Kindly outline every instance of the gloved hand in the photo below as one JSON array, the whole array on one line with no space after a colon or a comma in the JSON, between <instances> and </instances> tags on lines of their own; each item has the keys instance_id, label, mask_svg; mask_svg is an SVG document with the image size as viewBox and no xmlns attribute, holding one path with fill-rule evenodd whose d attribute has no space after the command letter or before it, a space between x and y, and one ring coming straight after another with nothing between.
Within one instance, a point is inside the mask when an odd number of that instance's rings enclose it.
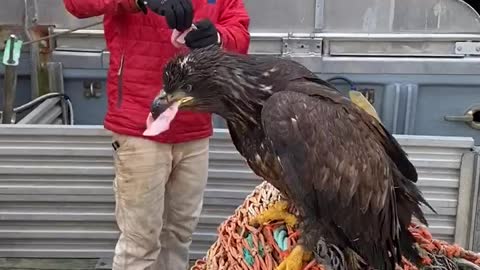
<instances>
[{"instance_id":1,"label":"gloved hand","mask_svg":"<svg viewBox=\"0 0 480 270\"><path fill-rule=\"evenodd\" d=\"M141 9L146 10L141 6L147 6L154 12L160 15L165 17L168 25L172 29L176 29L181 32L191 27L193 21L194 13L192 4L190 0L137 0L137 4Z\"/></svg>"},{"instance_id":2,"label":"gloved hand","mask_svg":"<svg viewBox=\"0 0 480 270\"><path fill-rule=\"evenodd\" d=\"M185 37L185 45L190 48L194 49L206 47L213 44L219 44L220 42L218 32L216 28L212 22L208 19L204 19L195 24L197 29L189 32Z\"/></svg>"}]
</instances>

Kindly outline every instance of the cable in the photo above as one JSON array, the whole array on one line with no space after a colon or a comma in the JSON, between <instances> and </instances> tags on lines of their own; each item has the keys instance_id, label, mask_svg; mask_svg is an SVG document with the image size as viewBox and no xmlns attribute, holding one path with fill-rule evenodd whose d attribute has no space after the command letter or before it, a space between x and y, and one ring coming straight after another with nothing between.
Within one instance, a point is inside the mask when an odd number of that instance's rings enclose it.
<instances>
[{"instance_id":1,"label":"cable","mask_svg":"<svg viewBox=\"0 0 480 270\"><path fill-rule=\"evenodd\" d=\"M73 106L71 100L69 98L65 98L65 100L67 103L69 110L69 123L70 125L74 125L74 115Z\"/></svg>"},{"instance_id":2,"label":"cable","mask_svg":"<svg viewBox=\"0 0 480 270\"><path fill-rule=\"evenodd\" d=\"M29 109L37 105L46 100L57 97L63 97L64 101L67 103L68 109L69 121L68 121L70 125L74 125L74 116L73 105L70 98L66 95L61 93L50 93L43 95L27 103L17 107L13 109L14 113L20 113Z\"/></svg>"},{"instance_id":3,"label":"cable","mask_svg":"<svg viewBox=\"0 0 480 270\"><path fill-rule=\"evenodd\" d=\"M356 90L356 88L353 82L347 78L340 76L335 76L337 77L333 77L327 80L329 82L335 81L336 80L340 80L346 82L348 84L349 84L351 90Z\"/></svg>"},{"instance_id":4,"label":"cable","mask_svg":"<svg viewBox=\"0 0 480 270\"><path fill-rule=\"evenodd\" d=\"M43 95L27 103L13 109L14 112L16 113L20 113L31 108L32 107L48 99L61 96L65 96L64 94L58 93L50 93Z\"/></svg>"}]
</instances>

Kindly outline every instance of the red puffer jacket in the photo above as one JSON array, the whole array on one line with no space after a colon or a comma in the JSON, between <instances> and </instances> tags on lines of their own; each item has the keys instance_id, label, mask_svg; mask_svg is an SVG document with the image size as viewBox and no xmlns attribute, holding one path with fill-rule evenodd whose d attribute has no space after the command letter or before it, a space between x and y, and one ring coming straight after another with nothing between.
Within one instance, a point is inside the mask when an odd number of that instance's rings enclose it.
<instances>
[{"instance_id":1,"label":"red puffer jacket","mask_svg":"<svg viewBox=\"0 0 480 270\"><path fill-rule=\"evenodd\" d=\"M160 16L149 10L146 15L138 11L134 0L64 0L65 7L72 14L78 18L85 18L95 16L104 15L104 30L107 47L110 53L110 64L107 77L107 85L108 107L104 123L105 128L120 134L135 136L141 136L146 126L145 121L148 115L151 102L162 88L162 76L163 68L170 58L181 51L172 45L170 40L172 31L168 26L164 17ZM249 18L242 0L192 0L195 12L194 22L207 18L213 22L219 32L224 49L241 53L247 53L250 39L248 31L249 23ZM205 113L179 112L171 125L170 130L158 136L149 138L159 142L168 143L178 143L212 136L212 126L211 115Z\"/></svg>"}]
</instances>

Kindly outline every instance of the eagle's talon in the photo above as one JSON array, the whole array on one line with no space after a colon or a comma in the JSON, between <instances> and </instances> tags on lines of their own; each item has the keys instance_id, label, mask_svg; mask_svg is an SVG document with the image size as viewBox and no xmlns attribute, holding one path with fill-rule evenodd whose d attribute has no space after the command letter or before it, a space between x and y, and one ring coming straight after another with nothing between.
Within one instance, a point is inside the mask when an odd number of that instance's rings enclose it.
<instances>
[{"instance_id":1,"label":"eagle's talon","mask_svg":"<svg viewBox=\"0 0 480 270\"><path fill-rule=\"evenodd\" d=\"M317 241L315 253L319 258L323 258L326 257L328 252L328 248L327 244L324 239L319 239L321 240Z\"/></svg>"},{"instance_id":2,"label":"eagle's talon","mask_svg":"<svg viewBox=\"0 0 480 270\"><path fill-rule=\"evenodd\" d=\"M336 246L332 244L326 242L325 238L320 238L317 242L316 246L313 252L314 256L316 262L324 266L324 270L332 270L345 269L346 262L344 253ZM354 269L364 269L359 266L359 267ZM356 263L354 264L353 263L350 265L357 265Z\"/></svg>"},{"instance_id":3,"label":"eagle's talon","mask_svg":"<svg viewBox=\"0 0 480 270\"><path fill-rule=\"evenodd\" d=\"M280 201L275 203L269 207L263 212L256 216L251 219L250 220L249 224L252 226L268 224L269 223L276 220L283 221L288 228L292 229L297 224L297 220L296 216L288 212L288 203L284 201Z\"/></svg>"},{"instance_id":4,"label":"eagle's talon","mask_svg":"<svg viewBox=\"0 0 480 270\"><path fill-rule=\"evenodd\" d=\"M301 270L305 264L306 263L312 259L312 253L305 250L303 246L299 245L297 245L291 252L276 269L277 270Z\"/></svg>"}]
</instances>

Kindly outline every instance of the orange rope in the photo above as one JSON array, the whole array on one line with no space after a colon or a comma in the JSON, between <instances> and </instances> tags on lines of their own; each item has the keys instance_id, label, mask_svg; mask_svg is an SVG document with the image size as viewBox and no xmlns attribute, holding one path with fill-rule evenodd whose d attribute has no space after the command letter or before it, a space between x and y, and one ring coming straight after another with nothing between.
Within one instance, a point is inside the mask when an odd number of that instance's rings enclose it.
<instances>
[{"instance_id":1,"label":"orange rope","mask_svg":"<svg viewBox=\"0 0 480 270\"><path fill-rule=\"evenodd\" d=\"M266 209L270 204L282 199L280 193L272 186L266 182L262 182L246 199L242 205L238 207L234 214L222 223L218 229L218 239L211 247L204 258L197 261L191 270L221 270L225 269L240 270L273 270L284 260L295 246L299 236L298 231L287 230L287 247L284 251L274 237L275 231L284 226L281 221L256 228L248 225L249 220ZM480 255L464 249L457 245L452 245L444 241L433 239L429 231L423 226L412 224L410 230L418 244L426 252L422 264L426 266L435 266L431 256L435 255L445 256L449 258L461 258L480 266ZM313 260L305 266L303 270L325 270ZM419 270L404 258L404 270ZM294 214L298 212L291 207L290 212Z\"/></svg>"}]
</instances>

